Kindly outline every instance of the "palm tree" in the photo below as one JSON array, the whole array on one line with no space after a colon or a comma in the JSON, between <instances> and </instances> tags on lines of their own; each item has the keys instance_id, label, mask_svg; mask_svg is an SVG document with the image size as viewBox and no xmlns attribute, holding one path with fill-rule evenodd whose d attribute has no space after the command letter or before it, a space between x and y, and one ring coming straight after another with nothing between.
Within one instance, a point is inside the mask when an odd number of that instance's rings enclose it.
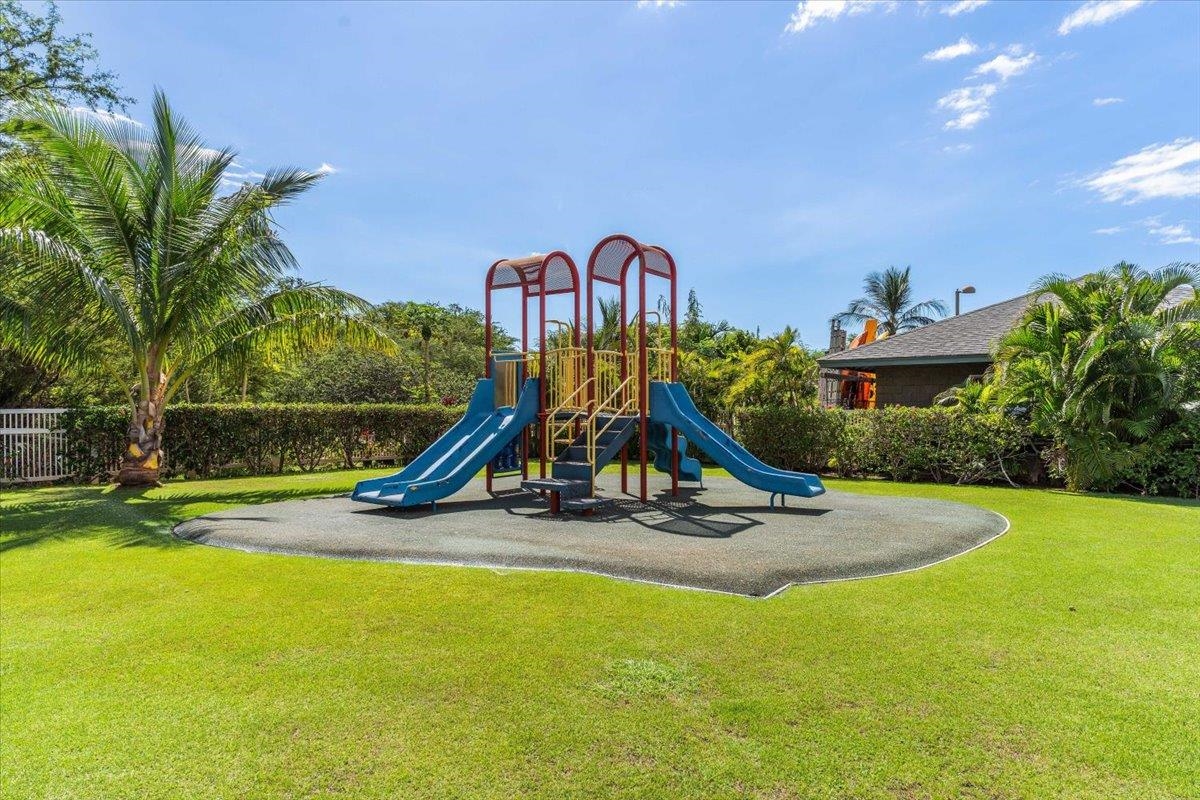
<instances>
[{"instance_id":1,"label":"palm tree","mask_svg":"<svg viewBox=\"0 0 1200 800\"><path fill-rule=\"evenodd\" d=\"M360 345L390 346L390 340L358 317L369 304L330 286L279 280L296 265L292 254L280 239L268 213L313 187L321 174L289 169L270 171L260 181L222 192L235 152L211 149L173 112L162 92L155 92L152 127L87 115L43 102L15 107L2 129L25 147L30 157L5 161L0 172L0 294L22 300L18 336L12 323L0 327L0 335L27 356L52 368L95 364L129 393L131 410L127 445L118 479L125 486L158 481L166 409L178 391L201 370L236 370L256 351L301 352L339 337ZM103 359L98 344L119 340L123 357Z\"/></svg>"},{"instance_id":2,"label":"palm tree","mask_svg":"<svg viewBox=\"0 0 1200 800\"><path fill-rule=\"evenodd\" d=\"M934 403L943 407L947 407L966 414L984 413L996 409L999 405L999 386L994 377L993 371L989 368L981 376L973 376L961 383L945 390L934 397Z\"/></svg>"},{"instance_id":3,"label":"palm tree","mask_svg":"<svg viewBox=\"0 0 1200 800\"><path fill-rule=\"evenodd\" d=\"M864 280L863 286L864 296L852 301L847 310L834 317L841 322L861 323L870 318L878 319L881 332L893 335L930 324L937 320L933 315L944 317L947 313L944 305L935 298L914 303L910 277L911 266L901 269L891 265L884 272L870 272Z\"/></svg>"},{"instance_id":4,"label":"palm tree","mask_svg":"<svg viewBox=\"0 0 1200 800\"><path fill-rule=\"evenodd\" d=\"M598 302L600 312L593 329L594 347L599 350L616 350L620 347L621 321L621 305L619 300L615 298L610 299L601 297Z\"/></svg>"},{"instance_id":5,"label":"palm tree","mask_svg":"<svg viewBox=\"0 0 1200 800\"><path fill-rule=\"evenodd\" d=\"M1188 396L1182 379L1200 344L1200 305L1193 290L1190 300L1167 305L1167 296L1181 286L1200 287L1200 274L1194 265L1174 265L1152 272L1123 263L1075 281L1060 275L1050 275L1033 285L1039 299L1027 312L1019 325L997 344L996 366L1003 402L1027 409L1034 430L1054 440L1053 459L1072 489L1087 489L1095 480L1107 477L1121 464L1127 445L1147 438L1182 407Z\"/></svg>"},{"instance_id":6,"label":"palm tree","mask_svg":"<svg viewBox=\"0 0 1200 800\"><path fill-rule=\"evenodd\" d=\"M778 335L761 340L756 348L726 365L725 369L736 369L738 376L727 389L726 401L729 406L760 403L774 403L797 406L814 399L817 393L817 366L814 358L802 345L797 331L789 326Z\"/></svg>"}]
</instances>

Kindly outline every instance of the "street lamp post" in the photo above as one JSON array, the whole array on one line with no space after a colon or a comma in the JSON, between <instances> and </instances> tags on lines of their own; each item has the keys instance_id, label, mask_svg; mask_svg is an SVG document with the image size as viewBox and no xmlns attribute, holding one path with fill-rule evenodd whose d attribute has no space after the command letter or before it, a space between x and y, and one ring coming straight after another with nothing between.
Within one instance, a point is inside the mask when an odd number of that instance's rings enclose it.
<instances>
[{"instance_id":1,"label":"street lamp post","mask_svg":"<svg viewBox=\"0 0 1200 800\"><path fill-rule=\"evenodd\" d=\"M960 315L960 298L962 294L973 294L977 291L973 285L967 285L955 290L955 316Z\"/></svg>"}]
</instances>

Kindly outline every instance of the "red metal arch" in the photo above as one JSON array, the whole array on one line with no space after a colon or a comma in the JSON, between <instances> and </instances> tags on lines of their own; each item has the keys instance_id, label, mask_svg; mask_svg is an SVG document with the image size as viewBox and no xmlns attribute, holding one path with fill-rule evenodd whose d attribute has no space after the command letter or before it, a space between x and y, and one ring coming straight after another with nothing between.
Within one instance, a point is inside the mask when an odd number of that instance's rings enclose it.
<instances>
[{"instance_id":1,"label":"red metal arch","mask_svg":"<svg viewBox=\"0 0 1200 800\"><path fill-rule=\"evenodd\" d=\"M485 376L491 377L492 345L492 292L512 288L521 288L522 325L521 348L523 352L529 351L528 318L528 300L535 296L539 298L539 321L540 339L544 340L546 321L546 296L569 293L573 295L574 312L572 337L574 345L578 347L580 340L580 283L578 270L571 256L560 249L548 253L513 259L501 259L491 264L485 280ZM544 345L541 345L542 369L544 374Z\"/></svg>"},{"instance_id":2,"label":"red metal arch","mask_svg":"<svg viewBox=\"0 0 1200 800\"><path fill-rule=\"evenodd\" d=\"M638 261L638 308L640 349L645 350L647 340L646 319L646 276L651 275L667 279L669 283L670 315L670 334L672 354L671 379L677 380L677 273L674 259L666 249L660 246L643 244L627 234L613 234L600 240L593 249L588 259L587 294L588 321L587 326L587 346L590 355L594 348L594 323L595 281L620 286L621 328L621 351L624 356L627 352L628 303L626 278L633 263ZM645 368L646 362L645 353L641 351L639 361Z\"/></svg>"},{"instance_id":3,"label":"red metal arch","mask_svg":"<svg viewBox=\"0 0 1200 800\"><path fill-rule=\"evenodd\" d=\"M647 481L649 405L649 374L646 287L647 274L663 278L669 281L671 358L670 363L670 380L678 380L677 331L677 275L674 259L665 248L642 243L627 234L613 234L599 241L589 256L587 280L587 344L589 377L595 377L594 316L595 291L593 286L597 281L619 286L621 319L620 334L622 380L627 380L628 346L627 338L628 328L627 278L629 269L636 260L638 264L638 387L640 446L640 496L644 502L648 495ZM672 464L672 494L678 493L678 458ZM627 492L625 455L622 451L622 490ZM673 454L676 448L677 433L672 429L671 448Z\"/></svg>"}]
</instances>

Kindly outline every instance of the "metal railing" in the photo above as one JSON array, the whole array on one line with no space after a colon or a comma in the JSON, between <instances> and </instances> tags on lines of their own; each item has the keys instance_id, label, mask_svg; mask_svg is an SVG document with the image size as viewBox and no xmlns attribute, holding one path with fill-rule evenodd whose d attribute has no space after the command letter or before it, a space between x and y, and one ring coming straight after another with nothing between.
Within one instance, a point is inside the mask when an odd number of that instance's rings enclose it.
<instances>
[{"instance_id":1,"label":"metal railing","mask_svg":"<svg viewBox=\"0 0 1200 800\"><path fill-rule=\"evenodd\" d=\"M69 477L66 467L66 433L60 428L60 419L66 408L0 409L0 482L6 483L51 481Z\"/></svg>"},{"instance_id":2,"label":"metal railing","mask_svg":"<svg viewBox=\"0 0 1200 800\"><path fill-rule=\"evenodd\" d=\"M573 393L567 396L546 415L543 430L543 439L548 459L553 461L561 451L560 445L571 445L576 435L577 424L589 417L591 404L588 398L588 393L592 386L593 380L589 379L582 382Z\"/></svg>"},{"instance_id":3,"label":"metal railing","mask_svg":"<svg viewBox=\"0 0 1200 800\"><path fill-rule=\"evenodd\" d=\"M587 434L586 445L587 456L593 477L596 473L598 441L621 417L633 414L637 407L637 397L631 395L629 389L631 385L636 386L636 377L630 376L602 400L597 403L596 407L585 422ZM601 428L597 429L597 418L600 413L610 414L609 419Z\"/></svg>"},{"instance_id":4,"label":"metal railing","mask_svg":"<svg viewBox=\"0 0 1200 800\"><path fill-rule=\"evenodd\" d=\"M620 386L627 377L632 377L636 375L636 371L628 371L623 375L624 356L619 351L603 350L594 350L594 374L596 382L597 393L598 397L608 397ZM627 390L633 391L636 398L636 380Z\"/></svg>"},{"instance_id":5,"label":"metal railing","mask_svg":"<svg viewBox=\"0 0 1200 800\"><path fill-rule=\"evenodd\" d=\"M545 377L546 395L546 407L555 408L561 405L569 398L576 398L579 387L587 380L587 351L584 347L569 346L547 350L545 354L546 373ZM580 407L585 406L587 397L583 395L582 401L576 404Z\"/></svg>"}]
</instances>

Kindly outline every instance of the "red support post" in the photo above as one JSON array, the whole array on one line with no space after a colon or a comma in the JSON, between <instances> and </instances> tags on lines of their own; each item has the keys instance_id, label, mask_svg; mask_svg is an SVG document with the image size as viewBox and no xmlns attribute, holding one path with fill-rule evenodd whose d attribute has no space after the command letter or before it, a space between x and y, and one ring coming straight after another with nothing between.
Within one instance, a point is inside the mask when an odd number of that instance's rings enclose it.
<instances>
[{"instance_id":1,"label":"red support post","mask_svg":"<svg viewBox=\"0 0 1200 800\"><path fill-rule=\"evenodd\" d=\"M489 271L485 280L485 368L484 372L485 378L490 378L492 373L492 331L491 284L493 275L497 264L493 264ZM490 494L493 489L493 465L489 462L485 471L485 490Z\"/></svg>"},{"instance_id":2,"label":"red support post","mask_svg":"<svg viewBox=\"0 0 1200 800\"><path fill-rule=\"evenodd\" d=\"M640 496L643 503L648 501L648 378L648 365L646 297L646 265L644 253L639 252L639 350L638 381L639 385L640 445Z\"/></svg>"},{"instance_id":3,"label":"red support post","mask_svg":"<svg viewBox=\"0 0 1200 800\"><path fill-rule=\"evenodd\" d=\"M677 329L677 277L673 259L667 254L667 260L671 268L670 287L670 331L671 351L670 378L672 382L677 382L678 358ZM672 496L678 496L679 488L679 470L681 455L678 451L678 430L672 425L670 442L671 452L671 462Z\"/></svg>"},{"instance_id":4,"label":"red support post","mask_svg":"<svg viewBox=\"0 0 1200 800\"><path fill-rule=\"evenodd\" d=\"M620 380L623 384L628 378L627 315L627 292L625 283L623 279L620 285ZM628 443L622 446L621 457L621 485L622 493L628 494Z\"/></svg>"}]
</instances>

